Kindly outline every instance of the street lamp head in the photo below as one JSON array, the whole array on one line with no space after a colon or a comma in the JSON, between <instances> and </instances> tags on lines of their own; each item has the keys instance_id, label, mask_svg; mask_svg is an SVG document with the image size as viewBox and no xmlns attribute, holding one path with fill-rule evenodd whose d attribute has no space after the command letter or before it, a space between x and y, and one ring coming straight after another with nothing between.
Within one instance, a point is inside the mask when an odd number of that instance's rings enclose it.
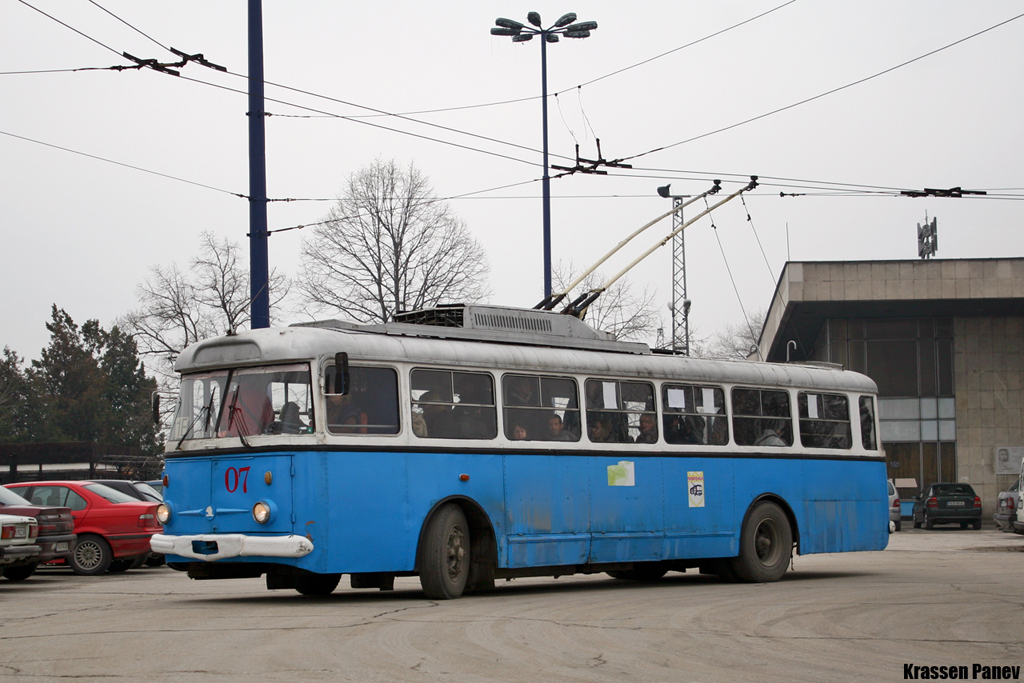
<instances>
[{"instance_id":1,"label":"street lamp head","mask_svg":"<svg viewBox=\"0 0 1024 683\"><path fill-rule=\"evenodd\" d=\"M588 37L592 34L590 31L567 31L565 34L566 37L572 38L576 38L580 39Z\"/></svg>"},{"instance_id":2,"label":"street lamp head","mask_svg":"<svg viewBox=\"0 0 1024 683\"><path fill-rule=\"evenodd\" d=\"M512 38L512 42L524 42L532 40L535 34L530 33L528 34L524 34L514 35Z\"/></svg>"},{"instance_id":3,"label":"street lamp head","mask_svg":"<svg viewBox=\"0 0 1024 683\"><path fill-rule=\"evenodd\" d=\"M561 17L555 22L555 27L561 28L577 20L577 15L571 12L566 14Z\"/></svg>"},{"instance_id":4,"label":"street lamp head","mask_svg":"<svg viewBox=\"0 0 1024 683\"><path fill-rule=\"evenodd\" d=\"M504 18L497 18L495 21L496 26L516 30L517 32L525 28L524 24L510 19Z\"/></svg>"},{"instance_id":5,"label":"street lamp head","mask_svg":"<svg viewBox=\"0 0 1024 683\"><path fill-rule=\"evenodd\" d=\"M663 198L670 198L670 190L671 184L666 184L668 185L658 187L657 190L659 196Z\"/></svg>"},{"instance_id":6,"label":"street lamp head","mask_svg":"<svg viewBox=\"0 0 1024 683\"><path fill-rule=\"evenodd\" d=\"M558 34L553 33L549 33L545 35L546 42L553 43L559 42L559 38Z\"/></svg>"},{"instance_id":7,"label":"street lamp head","mask_svg":"<svg viewBox=\"0 0 1024 683\"><path fill-rule=\"evenodd\" d=\"M597 29L598 25L596 21L586 21L573 24L567 27L567 31L571 32L576 31L592 31Z\"/></svg>"},{"instance_id":8,"label":"street lamp head","mask_svg":"<svg viewBox=\"0 0 1024 683\"><path fill-rule=\"evenodd\" d=\"M491 35L504 36L518 36L520 33L520 31L515 29L509 28L494 27L490 29Z\"/></svg>"},{"instance_id":9,"label":"street lamp head","mask_svg":"<svg viewBox=\"0 0 1024 683\"><path fill-rule=\"evenodd\" d=\"M528 21L533 25L539 28L543 27L542 26L541 18L538 12L529 12L527 16Z\"/></svg>"}]
</instances>

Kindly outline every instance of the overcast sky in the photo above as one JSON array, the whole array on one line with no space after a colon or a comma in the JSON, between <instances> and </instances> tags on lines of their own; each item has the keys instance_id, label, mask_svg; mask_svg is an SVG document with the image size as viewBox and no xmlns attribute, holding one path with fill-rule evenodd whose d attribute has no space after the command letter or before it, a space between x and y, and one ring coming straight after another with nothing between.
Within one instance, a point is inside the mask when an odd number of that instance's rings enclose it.
<instances>
[{"instance_id":1,"label":"overcast sky","mask_svg":"<svg viewBox=\"0 0 1024 683\"><path fill-rule=\"evenodd\" d=\"M785 260L916 259L916 224L937 216L941 258L1022 256L1024 127L1021 123L1024 19L1013 21L862 83L717 134L705 135L891 69L1023 14L1024 2L774 0L725 2L668 0L560 2L378 0L371 2L264 0L265 79L345 103L267 86L269 117L266 122L268 193L271 198L332 199L350 174L378 157L416 163L442 197L478 193L451 203L490 256L492 304L530 307L542 297L540 44L489 36L496 16L525 21L527 12L540 11L546 27L569 10L600 25L590 38L549 45L548 58L549 116L551 161L564 165L579 141L582 156L595 157L595 135L606 159L629 158L635 169L552 180L553 257L588 265L629 233L671 207L655 188L671 181L673 194L698 194L719 177L734 191L753 173L766 183L741 204L737 200L714 214L721 250L707 218L686 231L692 327L703 337L753 311L766 307ZM136 287L153 265L188 264L205 229L247 245L248 206L248 168L245 79L189 64L178 79L149 70L19 74L9 72L127 65L115 52L171 61L159 44L197 53L237 74L246 74L246 1L156 3L118 0L27 0L80 34L16 0L0 0L0 230L2 234L0 341L31 360L46 343L50 304L65 308L78 323L97 317L105 327L137 304ZM631 275L633 286L655 292L667 327L671 254L666 246ZM268 222L271 230L322 220L328 202L271 203ZM270 237L270 264L289 276L299 273L302 229ZM988 191L1005 198L915 199L891 196L894 190L955 187ZM603 269L609 275L664 235L668 220ZM38 144L58 146L181 179L175 180ZM683 49L676 49L774 9L764 16ZM403 112L423 123L365 115ZM735 277L739 300L728 277L726 261Z\"/></svg>"}]
</instances>

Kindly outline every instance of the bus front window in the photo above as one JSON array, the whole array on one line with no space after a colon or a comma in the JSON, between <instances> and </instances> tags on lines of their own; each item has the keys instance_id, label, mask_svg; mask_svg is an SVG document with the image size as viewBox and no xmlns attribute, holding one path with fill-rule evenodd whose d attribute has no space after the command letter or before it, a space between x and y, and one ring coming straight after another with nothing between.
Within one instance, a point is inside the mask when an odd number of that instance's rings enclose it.
<instances>
[{"instance_id":1,"label":"bus front window","mask_svg":"<svg viewBox=\"0 0 1024 683\"><path fill-rule=\"evenodd\" d=\"M308 364L277 365L184 376L182 380L179 403L170 439L180 441L195 439L239 437L276 434L305 434L314 432L314 421L311 377Z\"/></svg>"}]
</instances>

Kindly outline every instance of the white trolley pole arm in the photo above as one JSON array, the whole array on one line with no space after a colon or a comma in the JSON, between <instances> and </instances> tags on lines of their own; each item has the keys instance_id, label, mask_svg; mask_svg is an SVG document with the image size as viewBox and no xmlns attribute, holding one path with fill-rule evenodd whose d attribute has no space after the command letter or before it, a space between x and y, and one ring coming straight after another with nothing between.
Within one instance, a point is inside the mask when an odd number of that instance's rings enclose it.
<instances>
[{"instance_id":1,"label":"white trolley pole arm","mask_svg":"<svg viewBox=\"0 0 1024 683\"><path fill-rule=\"evenodd\" d=\"M698 220L747 191L754 189L757 185L757 176L751 176L751 181L747 186L735 192L691 219L685 222L678 228L654 245L599 287L591 290L589 294L582 297L565 309L563 313L577 316L584 310L603 292L653 252L667 243L677 234Z\"/></svg>"},{"instance_id":2,"label":"white trolley pole arm","mask_svg":"<svg viewBox=\"0 0 1024 683\"><path fill-rule=\"evenodd\" d=\"M566 296L588 276L633 239L655 224L695 202L709 195L716 193L720 188L719 182L715 180L715 184L710 190L695 196L691 199L673 208L644 225L620 242L611 250L580 275L561 292L552 295L550 299L541 302L537 308L543 308L549 310Z\"/></svg>"}]
</instances>

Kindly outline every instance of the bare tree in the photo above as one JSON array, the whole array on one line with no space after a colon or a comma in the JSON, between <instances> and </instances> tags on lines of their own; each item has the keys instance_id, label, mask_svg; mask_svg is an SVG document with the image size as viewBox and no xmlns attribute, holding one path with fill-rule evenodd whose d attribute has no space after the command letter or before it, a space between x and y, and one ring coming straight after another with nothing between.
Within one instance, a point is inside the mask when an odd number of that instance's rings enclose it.
<instances>
[{"instance_id":1,"label":"bare tree","mask_svg":"<svg viewBox=\"0 0 1024 683\"><path fill-rule=\"evenodd\" d=\"M411 164L402 169L395 161L378 160L348 177L346 189L324 223L314 228L312 237L302 240L304 263L299 285L305 302L318 310L335 311L358 321L388 322L396 312L432 306L439 303L479 301L488 295L487 277L489 269L483 249L445 202L439 201L424 175Z\"/></svg>"},{"instance_id":2,"label":"bare tree","mask_svg":"<svg viewBox=\"0 0 1024 683\"><path fill-rule=\"evenodd\" d=\"M137 288L141 307L127 313L118 324L135 338L142 356L158 359L149 367L168 375L177 357L185 347L200 340L223 334L233 334L245 328L250 318L249 272L240 264L240 245L226 239L218 241L213 233L205 232L200 235L200 254L192 259L188 270L183 273L176 264L151 267L150 273ZM273 304L278 305L288 292L288 279L272 271L270 282Z\"/></svg>"},{"instance_id":3,"label":"bare tree","mask_svg":"<svg viewBox=\"0 0 1024 683\"><path fill-rule=\"evenodd\" d=\"M766 311L762 310L752 313L745 321L735 324L727 324L725 328L714 334L701 355L718 357L746 359L756 352L761 332L765 321Z\"/></svg>"},{"instance_id":4,"label":"bare tree","mask_svg":"<svg viewBox=\"0 0 1024 683\"><path fill-rule=\"evenodd\" d=\"M652 340L660 323L660 319L655 310L654 297L645 288L638 294L634 292L628 278L622 278L601 294L587 310L586 320L592 327L611 333L617 340L628 341ZM553 290L560 292L579 276L580 271L572 262L566 263L558 261L553 270ZM606 278L596 271L587 276L566 299L571 300L581 293L601 286Z\"/></svg>"}]
</instances>

